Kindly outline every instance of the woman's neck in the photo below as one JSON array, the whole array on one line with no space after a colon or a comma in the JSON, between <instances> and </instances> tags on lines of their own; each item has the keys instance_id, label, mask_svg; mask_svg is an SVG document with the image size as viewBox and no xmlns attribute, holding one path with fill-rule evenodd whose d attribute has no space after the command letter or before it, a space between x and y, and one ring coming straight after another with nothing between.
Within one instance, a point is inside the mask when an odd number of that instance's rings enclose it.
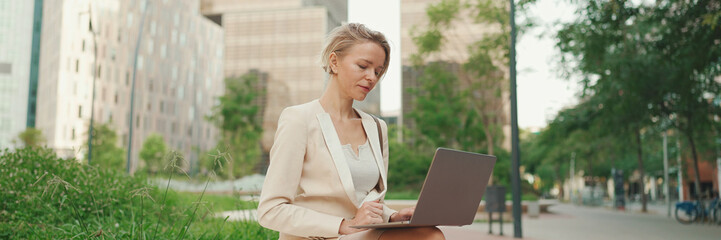
<instances>
[{"instance_id":1,"label":"woman's neck","mask_svg":"<svg viewBox=\"0 0 721 240\"><path fill-rule=\"evenodd\" d=\"M347 96L340 91L336 82L338 80L331 77L329 84L325 91L322 95L319 100L325 111L333 117L341 119L351 119L359 117L352 108L353 100L350 96Z\"/></svg>"}]
</instances>

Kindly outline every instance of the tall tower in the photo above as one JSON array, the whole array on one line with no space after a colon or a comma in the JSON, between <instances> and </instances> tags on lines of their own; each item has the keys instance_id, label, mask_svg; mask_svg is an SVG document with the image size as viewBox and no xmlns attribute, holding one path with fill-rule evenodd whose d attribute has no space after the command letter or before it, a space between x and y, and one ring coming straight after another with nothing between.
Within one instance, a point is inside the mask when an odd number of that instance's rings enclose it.
<instances>
[{"instance_id":1,"label":"tall tower","mask_svg":"<svg viewBox=\"0 0 721 240\"><path fill-rule=\"evenodd\" d=\"M152 133L161 134L169 148L182 152L191 163L198 158L197 152L207 150L215 146L215 128L203 118L210 113L216 99L223 92L223 30L216 24L198 13L199 0L148 0L130 1L114 0L100 1L78 0L69 1L57 0L46 2L43 24L43 35L38 92L38 107L37 126L48 136L48 145L56 150L61 156L85 158L94 79L95 79L94 124L109 123L119 137L118 145L128 148L128 143L132 144L131 161L131 172L139 167L138 154L146 137ZM135 89L131 89L136 46L138 47ZM135 99L132 117L130 111L131 96ZM130 140L129 128L133 127L133 136ZM97 60L93 50L97 43Z\"/></svg>"},{"instance_id":2,"label":"tall tower","mask_svg":"<svg viewBox=\"0 0 721 240\"><path fill-rule=\"evenodd\" d=\"M41 18L42 0L26 1L4 1L0 6L0 149L17 147L21 145L12 143L23 130L34 125L34 109L27 109L34 101L35 93L31 91L37 82L36 77L33 85L32 76L37 76L37 52L39 46L35 45L34 37L39 37L40 24L37 20Z\"/></svg>"},{"instance_id":3,"label":"tall tower","mask_svg":"<svg viewBox=\"0 0 721 240\"><path fill-rule=\"evenodd\" d=\"M323 92L327 76L320 67L319 57L327 33L347 20L347 1L323 0L279 0L275 1L257 0L202 0L201 5L201 13L221 24L225 31L225 64L224 77L240 76L252 71L257 71L265 74L266 98L261 101L264 111L262 146L265 152L269 152L277 125L277 121L281 111L286 107L307 102L319 97Z\"/></svg>"}]
</instances>

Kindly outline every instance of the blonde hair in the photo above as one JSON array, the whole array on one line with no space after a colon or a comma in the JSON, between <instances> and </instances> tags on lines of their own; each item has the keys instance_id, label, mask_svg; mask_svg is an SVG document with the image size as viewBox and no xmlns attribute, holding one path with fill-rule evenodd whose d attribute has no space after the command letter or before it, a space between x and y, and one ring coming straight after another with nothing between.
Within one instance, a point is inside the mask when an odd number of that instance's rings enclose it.
<instances>
[{"instance_id":1,"label":"blonde hair","mask_svg":"<svg viewBox=\"0 0 721 240\"><path fill-rule=\"evenodd\" d=\"M331 53L335 53L338 58L342 58L345 52L353 46L357 44L368 42L373 42L379 44L383 49L385 53L385 57L382 69L378 76L379 78L384 75L388 68L390 57L390 46L385 37L382 33L369 29L365 25L357 23L350 23L337 27L330 32L325 41L325 45L323 50L321 53L321 66L328 74L334 74L333 70L331 69L329 60Z\"/></svg>"}]
</instances>

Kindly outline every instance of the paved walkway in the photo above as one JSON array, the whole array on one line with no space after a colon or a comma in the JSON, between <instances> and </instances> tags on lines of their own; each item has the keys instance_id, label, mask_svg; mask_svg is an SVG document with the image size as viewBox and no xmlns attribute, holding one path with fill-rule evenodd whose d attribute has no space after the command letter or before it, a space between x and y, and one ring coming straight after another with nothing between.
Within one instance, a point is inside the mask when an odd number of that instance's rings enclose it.
<instances>
[{"instance_id":1,"label":"paved walkway","mask_svg":"<svg viewBox=\"0 0 721 240\"><path fill-rule=\"evenodd\" d=\"M586 207L562 203L558 203L550 207L550 213L543 213L537 218L523 217L522 222L524 240L570 240L582 239L587 240L616 239L620 240L655 239L672 239L717 240L721 239L721 225L699 224L683 225L677 222L674 218L666 216L666 205L660 204L648 204L649 213L640 213L640 204L628 204L625 211L618 211L606 206L592 207ZM499 224L494 222L493 229L494 235L488 235L488 223L484 221L471 224L461 228L480 232L480 239L498 240L513 239L513 222L504 223L503 236L499 236ZM255 210L219 212L218 217L230 216L229 220L255 220Z\"/></svg>"},{"instance_id":2,"label":"paved walkway","mask_svg":"<svg viewBox=\"0 0 721 240\"><path fill-rule=\"evenodd\" d=\"M543 214L537 218L530 218L524 217L522 221L524 239L542 240L549 239L567 240L574 239L585 239L589 240L604 239L634 240L641 239L672 239L717 240L721 239L721 226L705 224L682 225L672 218L666 217L665 205L649 205L649 210L665 210L661 212L640 213L632 206L625 211L619 211L603 207L585 207L561 203L550 208L551 213ZM480 224L476 223L467 227L485 232L488 232L488 223ZM513 232L513 224L504 224L504 233L510 236L506 239L511 239ZM498 225L494 225L494 232L498 232Z\"/></svg>"}]
</instances>

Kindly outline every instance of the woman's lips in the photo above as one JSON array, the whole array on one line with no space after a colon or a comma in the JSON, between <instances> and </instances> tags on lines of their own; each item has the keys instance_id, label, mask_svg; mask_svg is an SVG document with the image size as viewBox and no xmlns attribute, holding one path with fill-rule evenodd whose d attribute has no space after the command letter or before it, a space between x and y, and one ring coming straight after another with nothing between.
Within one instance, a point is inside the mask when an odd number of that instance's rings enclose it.
<instances>
[{"instance_id":1,"label":"woman's lips","mask_svg":"<svg viewBox=\"0 0 721 240\"><path fill-rule=\"evenodd\" d=\"M370 88L368 87L362 86L358 86L361 87L365 92L369 92L370 90Z\"/></svg>"}]
</instances>

